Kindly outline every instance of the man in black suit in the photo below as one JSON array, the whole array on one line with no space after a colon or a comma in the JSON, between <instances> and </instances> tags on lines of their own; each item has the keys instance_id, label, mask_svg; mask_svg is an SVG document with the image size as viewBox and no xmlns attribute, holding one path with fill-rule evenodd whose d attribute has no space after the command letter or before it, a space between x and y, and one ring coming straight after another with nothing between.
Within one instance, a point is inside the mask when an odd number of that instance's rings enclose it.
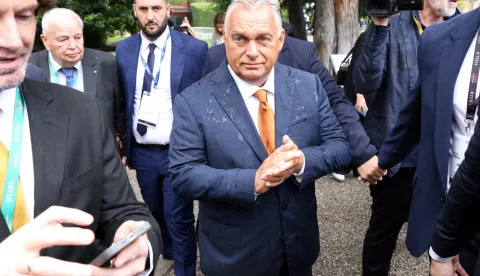
<instances>
[{"instance_id":1,"label":"man in black suit","mask_svg":"<svg viewBox=\"0 0 480 276\"><path fill-rule=\"evenodd\" d=\"M125 103L118 76L116 58L111 54L92 49L84 48L83 33L83 23L80 17L74 12L68 9L56 8L47 12L42 18L42 40L46 49L31 55L30 62L44 70L50 82L68 86L96 97L99 101L102 111L105 115L110 128L123 136L125 125Z\"/></svg>"},{"instance_id":2,"label":"man in black suit","mask_svg":"<svg viewBox=\"0 0 480 276\"><path fill-rule=\"evenodd\" d=\"M353 168L358 168L375 155L377 151L375 147L370 144L370 138L366 135L355 108L346 97L343 89L337 85L335 80L318 58L315 44L305 41L286 36L283 47L278 58L279 63L317 75L319 77L328 97L330 105L348 140L352 150L352 164ZM203 73L203 77L216 69L226 62L226 53L224 44L220 44L209 49L208 58Z\"/></svg>"},{"instance_id":3,"label":"man in black suit","mask_svg":"<svg viewBox=\"0 0 480 276\"><path fill-rule=\"evenodd\" d=\"M0 204L1 208L0 223L0 275L127 275L148 274L153 270L162 246L159 227L144 204L137 201L128 180L127 174L115 149L115 142L99 104L95 98L63 86L23 78L33 45L36 23L36 13L40 7L53 4L54 0L0 0L0 93ZM121 251L113 262L113 268L100 268L87 264L99 254L97 244L108 246L124 237L147 220L152 225L152 229Z\"/></svg>"}]
</instances>

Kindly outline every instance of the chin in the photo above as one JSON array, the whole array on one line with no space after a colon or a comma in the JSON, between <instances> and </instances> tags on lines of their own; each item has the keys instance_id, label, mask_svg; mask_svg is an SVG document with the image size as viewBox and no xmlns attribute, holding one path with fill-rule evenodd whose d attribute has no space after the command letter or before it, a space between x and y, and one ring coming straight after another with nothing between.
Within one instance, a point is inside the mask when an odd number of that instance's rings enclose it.
<instances>
[{"instance_id":1,"label":"chin","mask_svg":"<svg viewBox=\"0 0 480 276\"><path fill-rule=\"evenodd\" d=\"M24 80L26 71L27 64L25 61L25 64L20 67L11 70L11 72L0 72L0 91L3 90L13 88L20 85L23 81Z\"/></svg>"}]
</instances>

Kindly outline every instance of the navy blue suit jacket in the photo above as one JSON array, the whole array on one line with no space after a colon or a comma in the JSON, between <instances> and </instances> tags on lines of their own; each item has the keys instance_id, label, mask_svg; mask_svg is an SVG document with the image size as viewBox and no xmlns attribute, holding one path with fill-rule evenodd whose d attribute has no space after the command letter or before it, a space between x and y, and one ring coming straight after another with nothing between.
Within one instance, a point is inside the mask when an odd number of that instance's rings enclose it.
<instances>
[{"instance_id":1,"label":"navy blue suit jacket","mask_svg":"<svg viewBox=\"0 0 480 276\"><path fill-rule=\"evenodd\" d=\"M382 146L379 153L379 164L381 168L389 168L403 160L419 140L417 168L413 183L414 191L411 205L406 244L412 255L419 256L428 249L434 230L437 219L443 205L447 187L449 154L453 109L453 94L456 81L466 53L480 25L480 10L478 9L439 24L435 24L427 28L421 38L420 48L418 54L419 76L414 87L409 93L406 103L399 114L397 123L387 139Z\"/></svg>"},{"instance_id":2,"label":"navy blue suit jacket","mask_svg":"<svg viewBox=\"0 0 480 276\"><path fill-rule=\"evenodd\" d=\"M42 69L33 64L29 63L27 65L26 73L25 77L31 79L40 81L44 81L49 82L49 78L46 75Z\"/></svg>"},{"instance_id":3,"label":"navy blue suit jacket","mask_svg":"<svg viewBox=\"0 0 480 276\"><path fill-rule=\"evenodd\" d=\"M336 117L343 129L352 149L352 164L355 169L367 161L377 153L376 147L370 144L370 139L363 128L355 108L346 96L344 90L336 84L335 80L318 58L316 45L310 42L293 38L286 36L284 45L279 55L278 63L317 75L320 79L327 95L330 104ZM226 58L225 45L221 44L210 48L208 58L203 75L204 76L218 68L222 64L226 63Z\"/></svg>"},{"instance_id":4,"label":"navy blue suit jacket","mask_svg":"<svg viewBox=\"0 0 480 276\"><path fill-rule=\"evenodd\" d=\"M208 50L208 45L204 42L174 30L170 28L172 45L172 52L170 77L171 83L171 94L172 102L179 93L200 79L207 56ZM128 38L120 42L116 48L116 55L119 68L120 79L123 90L125 94L126 104L126 115L125 154L128 162L132 153L133 125L134 100L136 83L137 68L141 43L140 33Z\"/></svg>"},{"instance_id":5,"label":"navy blue suit jacket","mask_svg":"<svg viewBox=\"0 0 480 276\"><path fill-rule=\"evenodd\" d=\"M174 119L170 150L170 169L173 189L179 196L199 200L198 238L201 258L201 269L207 275L276 275L274 261L279 260L286 254L291 275L296 275L311 268L319 253L319 235L314 180L349 165L350 156L348 143L332 111L320 80L314 75L276 63L275 68L275 107L276 147L282 146L282 136L287 134L304 153L306 162L303 183L298 183L294 177L290 177L277 187L261 195L255 200L254 191L255 173L268 155L239 90L225 64L177 96L174 106Z\"/></svg>"}]
</instances>

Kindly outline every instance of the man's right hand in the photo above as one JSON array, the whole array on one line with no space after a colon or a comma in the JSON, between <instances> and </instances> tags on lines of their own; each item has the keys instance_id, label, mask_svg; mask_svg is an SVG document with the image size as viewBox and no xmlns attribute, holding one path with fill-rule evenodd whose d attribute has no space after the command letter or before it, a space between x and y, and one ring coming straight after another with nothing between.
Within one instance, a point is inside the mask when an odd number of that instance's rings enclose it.
<instances>
[{"instance_id":1,"label":"man's right hand","mask_svg":"<svg viewBox=\"0 0 480 276\"><path fill-rule=\"evenodd\" d=\"M389 18L387 17L371 17L373 23L377 26L388 26L389 22Z\"/></svg>"},{"instance_id":2,"label":"man's right hand","mask_svg":"<svg viewBox=\"0 0 480 276\"><path fill-rule=\"evenodd\" d=\"M94 240L94 233L90 230L84 229L77 227L63 227L60 223L67 223L82 226L88 226L94 221L91 215L79 210L68 208L55 206L48 209L32 221L20 228L1 243L0 244L0 275L69 275L74 271L79 275L90 275L92 270L90 266L67 262L47 257L40 256L40 251L45 248L56 246L68 245L83 246L91 244Z\"/></svg>"},{"instance_id":3,"label":"man's right hand","mask_svg":"<svg viewBox=\"0 0 480 276\"><path fill-rule=\"evenodd\" d=\"M433 259L432 259L430 267L430 276L468 276L468 273L464 270L462 266L460 265L458 255L451 260L447 262L439 262Z\"/></svg>"}]
</instances>

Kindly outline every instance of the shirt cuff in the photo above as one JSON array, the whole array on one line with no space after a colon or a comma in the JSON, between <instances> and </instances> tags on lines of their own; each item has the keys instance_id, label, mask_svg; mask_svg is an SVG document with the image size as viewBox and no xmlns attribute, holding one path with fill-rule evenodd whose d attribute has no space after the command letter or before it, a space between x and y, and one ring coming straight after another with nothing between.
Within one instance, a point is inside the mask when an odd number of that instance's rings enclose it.
<instances>
[{"instance_id":1,"label":"shirt cuff","mask_svg":"<svg viewBox=\"0 0 480 276\"><path fill-rule=\"evenodd\" d=\"M154 266L153 265L153 250L150 242L147 239L147 243L149 251L148 259L149 261L149 269L143 272L137 274L137 276L146 276L150 275L153 271Z\"/></svg>"},{"instance_id":2,"label":"shirt cuff","mask_svg":"<svg viewBox=\"0 0 480 276\"><path fill-rule=\"evenodd\" d=\"M444 258L445 257L440 257L439 255L435 253L432 247L430 247L429 252L431 258L436 261L439 262L443 263L451 261L454 257L455 256Z\"/></svg>"},{"instance_id":3,"label":"shirt cuff","mask_svg":"<svg viewBox=\"0 0 480 276\"><path fill-rule=\"evenodd\" d=\"M303 164L301 171L298 173L293 173L293 177L294 175L296 179L299 183L302 183L304 178L305 164L306 163L305 160L305 156L302 157L304 157Z\"/></svg>"}]
</instances>

